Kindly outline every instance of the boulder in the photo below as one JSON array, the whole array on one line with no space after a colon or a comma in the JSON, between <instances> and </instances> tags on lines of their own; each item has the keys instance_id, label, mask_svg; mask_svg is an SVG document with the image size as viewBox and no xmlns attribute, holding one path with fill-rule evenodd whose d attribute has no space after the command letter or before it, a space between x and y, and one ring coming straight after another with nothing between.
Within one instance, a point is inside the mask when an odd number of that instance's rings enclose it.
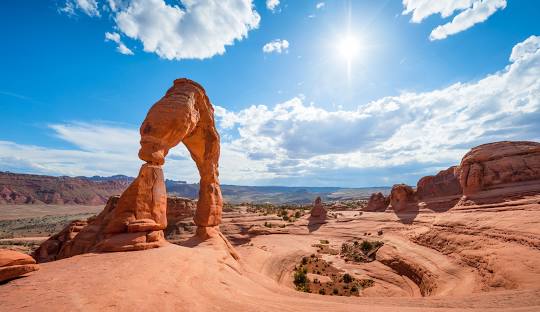
<instances>
[{"instance_id":1,"label":"boulder","mask_svg":"<svg viewBox=\"0 0 540 312\"><path fill-rule=\"evenodd\" d=\"M460 183L458 179L457 174L459 167L453 166L445 170L440 171L437 175L433 176L427 176L422 178L418 181L417 186L416 193L420 199L435 197L450 196L463 194Z\"/></svg>"},{"instance_id":2,"label":"boulder","mask_svg":"<svg viewBox=\"0 0 540 312\"><path fill-rule=\"evenodd\" d=\"M4 282L20 276L30 272L40 269L36 262L31 256L18 252L11 250L4 249L0 249L0 282Z\"/></svg>"},{"instance_id":3,"label":"boulder","mask_svg":"<svg viewBox=\"0 0 540 312\"><path fill-rule=\"evenodd\" d=\"M381 192L376 192L378 193L372 193L368 202L367 206L362 210L367 211L376 212L385 211L389 204L389 197L385 197Z\"/></svg>"},{"instance_id":4,"label":"boulder","mask_svg":"<svg viewBox=\"0 0 540 312\"><path fill-rule=\"evenodd\" d=\"M390 204L394 211L401 211L406 210L409 203L413 203L416 199L415 196L415 192L412 187L405 184L397 184L393 185L390 196Z\"/></svg>"},{"instance_id":5,"label":"boulder","mask_svg":"<svg viewBox=\"0 0 540 312\"><path fill-rule=\"evenodd\" d=\"M458 178L464 195L470 195L489 188L502 184L540 179L540 143L523 141L504 141L480 145L472 149L464 156L458 170Z\"/></svg>"}]
</instances>

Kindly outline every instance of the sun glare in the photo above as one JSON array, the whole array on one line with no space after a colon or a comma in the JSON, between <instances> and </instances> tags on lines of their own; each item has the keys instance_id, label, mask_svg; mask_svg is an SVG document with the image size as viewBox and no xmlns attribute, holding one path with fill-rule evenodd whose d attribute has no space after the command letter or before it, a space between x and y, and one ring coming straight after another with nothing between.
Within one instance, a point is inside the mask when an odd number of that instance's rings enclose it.
<instances>
[{"instance_id":1,"label":"sun glare","mask_svg":"<svg viewBox=\"0 0 540 312\"><path fill-rule=\"evenodd\" d=\"M347 74L349 81L351 80L352 72L353 61L357 58L360 48L360 44L357 36L353 35L352 33L348 33L339 40L337 46L337 55L340 60L345 62L347 69Z\"/></svg>"},{"instance_id":2,"label":"sun glare","mask_svg":"<svg viewBox=\"0 0 540 312\"><path fill-rule=\"evenodd\" d=\"M342 38L338 45L338 50L340 54L348 63L352 62L352 61L357 54L359 46L358 43L357 39L352 35L348 34L348 35Z\"/></svg>"}]
</instances>

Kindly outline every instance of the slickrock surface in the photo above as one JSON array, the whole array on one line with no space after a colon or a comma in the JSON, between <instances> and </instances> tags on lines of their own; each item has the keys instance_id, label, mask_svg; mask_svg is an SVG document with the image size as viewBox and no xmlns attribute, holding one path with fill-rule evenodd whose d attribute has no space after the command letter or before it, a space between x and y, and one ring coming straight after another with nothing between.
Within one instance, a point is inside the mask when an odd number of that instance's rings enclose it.
<instances>
[{"instance_id":1,"label":"slickrock surface","mask_svg":"<svg viewBox=\"0 0 540 312\"><path fill-rule=\"evenodd\" d=\"M540 180L540 143L535 142L515 141L504 141L481 145L474 148L464 156L459 167L459 180L465 195L474 194L484 189L502 184L519 182L533 180Z\"/></svg>"},{"instance_id":2,"label":"slickrock surface","mask_svg":"<svg viewBox=\"0 0 540 312\"><path fill-rule=\"evenodd\" d=\"M445 170L441 171L435 176L426 176L422 178L418 181L417 186L416 193L420 199L432 197L450 196L455 195L460 195L462 192L461 186L457 177L456 171L459 169L456 165Z\"/></svg>"},{"instance_id":3,"label":"slickrock surface","mask_svg":"<svg viewBox=\"0 0 540 312\"><path fill-rule=\"evenodd\" d=\"M386 210L389 204L389 197L385 197L381 192L377 192L372 194L364 211L377 211L381 212Z\"/></svg>"},{"instance_id":4,"label":"slickrock surface","mask_svg":"<svg viewBox=\"0 0 540 312\"><path fill-rule=\"evenodd\" d=\"M415 193L414 189L410 186L403 184L397 184L392 187L390 198L390 204L394 211L402 211L406 209L410 203L415 202Z\"/></svg>"},{"instance_id":5,"label":"slickrock surface","mask_svg":"<svg viewBox=\"0 0 540 312\"><path fill-rule=\"evenodd\" d=\"M38 270L39 268L34 259L28 255L18 252L10 250L4 249L0 249L0 283L7 281L25 274L31 272Z\"/></svg>"},{"instance_id":6,"label":"slickrock surface","mask_svg":"<svg viewBox=\"0 0 540 312\"><path fill-rule=\"evenodd\" d=\"M123 253L86 254L42 264L40 270L23 279L18 279L0 286L0 311L42 311L44 307L56 311L260 311L436 311L538 311L540 306L540 196L536 195L517 200L507 199L496 204L461 206L442 213L420 213L411 225L403 225L394 213L365 212L359 217L356 211L341 211L338 219L332 219L311 233L307 228L307 221L300 219L282 229L286 233L251 236L247 241L237 240L235 248L241 258L236 261L225 242L217 237L204 241L191 240L182 246L168 245L161 248ZM357 278L370 278L375 282L372 287L364 289L359 297L326 296L296 291L292 282L294 266L304 257L317 252L314 246L322 240L328 240L331 247L338 250L343 242L359 238L384 242L374 262L358 264L343 261L338 255L322 255L325 259ZM224 214L224 233L230 235L255 223L280 222L275 216L236 213ZM376 234L381 229L385 234Z\"/></svg>"}]
</instances>

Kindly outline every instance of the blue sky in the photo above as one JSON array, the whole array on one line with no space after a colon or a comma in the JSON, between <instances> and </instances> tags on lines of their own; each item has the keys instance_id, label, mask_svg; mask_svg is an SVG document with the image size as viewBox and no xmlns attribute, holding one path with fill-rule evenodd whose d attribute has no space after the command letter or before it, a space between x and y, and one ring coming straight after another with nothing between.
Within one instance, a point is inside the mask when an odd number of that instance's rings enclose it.
<instances>
[{"instance_id":1,"label":"blue sky","mask_svg":"<svg viewBox=\"0 0 540 312\"><path fill-rule=\"evenodd\" d=\"M1 2L0 11L3 47L0 51L0 102L0 170L57 175L136 175L139 166L137 130L149 107L161 97L176 77L189 77L204 85L215 107L222 142L221 183L252 185L359 186L389 185L400 182L415 184L418 178L457 163L470 147L497 140L540 140L540 22L540 5L537 1L487 0L288 1L212 0L100 0L18 1ZM173 151L166 164L167 178L197 181L197 172L184 148L180 147Z\"/></svg>"}]
</instances>

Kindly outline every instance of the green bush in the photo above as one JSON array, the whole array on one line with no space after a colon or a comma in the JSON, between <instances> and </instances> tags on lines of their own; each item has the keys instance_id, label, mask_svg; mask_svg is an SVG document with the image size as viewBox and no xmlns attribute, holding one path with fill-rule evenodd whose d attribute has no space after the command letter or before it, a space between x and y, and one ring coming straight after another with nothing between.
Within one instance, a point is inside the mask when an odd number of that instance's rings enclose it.
<instances>
[{"instance_id":1,"label":"green bush","mask_svg":"<svg viewBox=\"0 0 540 312\"><path fill-rule=\"evenodd\" d=\"M354 279L350 274L346 273L343 276L343 282L347 283L351 283Z\"/></svg>"}]
</instances>

